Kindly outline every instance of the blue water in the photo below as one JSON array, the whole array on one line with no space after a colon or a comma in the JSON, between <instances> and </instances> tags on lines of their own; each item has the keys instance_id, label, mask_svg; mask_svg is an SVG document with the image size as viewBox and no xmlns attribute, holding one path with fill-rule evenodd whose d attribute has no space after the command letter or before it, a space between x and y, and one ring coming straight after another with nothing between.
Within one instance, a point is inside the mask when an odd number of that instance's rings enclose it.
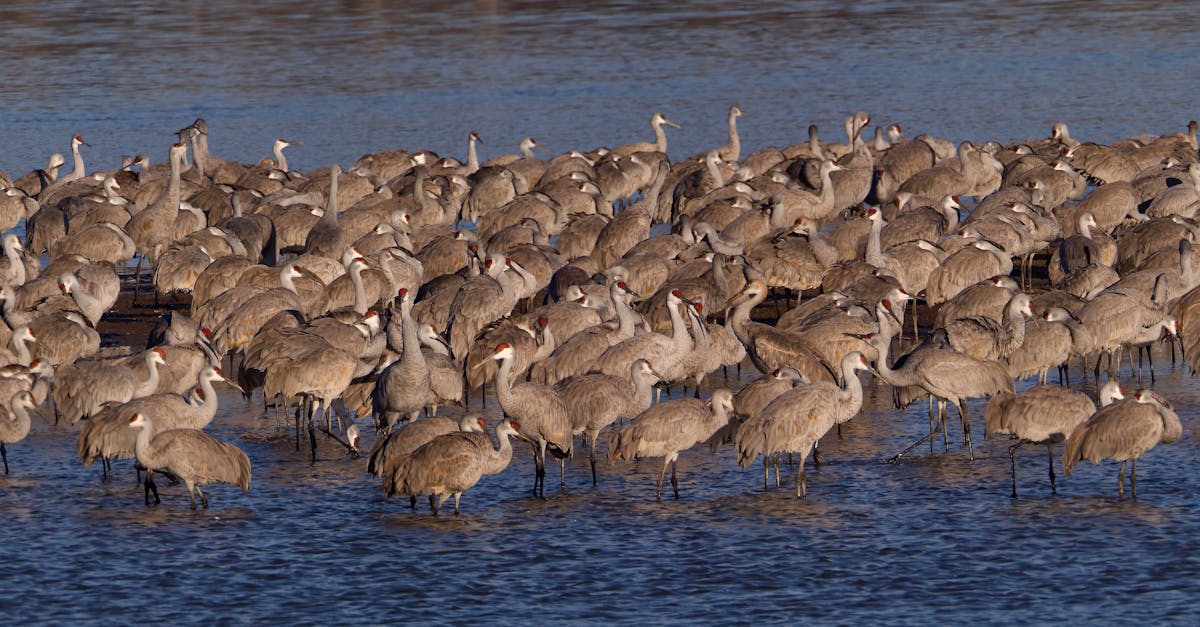
<instances>
[{"instance_id":1,"label":"blue water","mask_svg":"<svg viewBox=\"0 0 1200 627\"><path fill-rule=\"evenodd\" d=\"M532 462L519 442L510 468L465 493L462 516L433 516L384 499L379 484L340 448L323 442L318 464L294 449L288 425L234 395L223 395L213 434L246 450L255 469L250 493L213 485L208 511L191 512L183 487L163 487L163 505L146 509L127 461L108 483L74 459L75 432L39 425L26 441L8 447L12 475L0 478L0 614L8 624L81 622L354 624L369 623L837 623L1195 623L1200 535L1196 481L1198 392L1192 378L1160 351L1156 389L1174 401L1184 421L1184 438L1143 458L1137 501L1115 496L1116 465L1082 466L1050 494L1043 449L1027 446L1018 455L1021 499L1009 498L1008 441L978 442L973 463L952 432L949 452L923 450L897 466L879 463L927 430L923 408L890 409L886 387L870 388L864 413L822 444L826 465L809 471L807 503L794 500L791 488L762 490L760 468L738 469L731 451L691 451L680 458L681 499L653 500L658 460L602 468L599 487L589 485L586 457L570 462L565 490L555 490L553 467L545 501L530 497ZM293 168L314 169L384 148L424 148L464 158L468 131L483 135L481 158L513 151L530 134L551 154L651 138L647 120L657 110L684 127L669 132L671 157L680 158L725 143L725 111L738 102L743 151L801 140L811 122L830 140L841 140L841 119L861 108L879 124L901 122L909 136L925 132L954 141L1044 137L1054 121L1067 121L1077 139L1107 142L1134 134L1179 132L1194 117L1200 50L1186 2L855 2L429 2L243 3L208 2L14 3L0 22L0 170L19 177L83 134L89 169L114 168L122 154L145 153L162 162L175 130L202 116L208 121L212 153L248 163L267 156L276 136L305 142L288 152ZM982 433L982 403L974 403L975 434Z\"/></svg>"}]
</instances>

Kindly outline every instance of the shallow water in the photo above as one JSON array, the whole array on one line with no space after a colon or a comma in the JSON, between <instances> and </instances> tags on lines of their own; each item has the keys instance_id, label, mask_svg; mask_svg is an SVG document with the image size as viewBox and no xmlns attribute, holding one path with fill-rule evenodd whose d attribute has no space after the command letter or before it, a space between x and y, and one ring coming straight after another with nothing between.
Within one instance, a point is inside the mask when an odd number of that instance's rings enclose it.
<instances>
[{"instance_id":1,"label":"shallow water","mask_svg":"<svg viewBox=\"0 0 1200 627\"><path fill-rule=\"evenodd\" d=\"M1083 465L1050 495L1043 450L1028 446L1018 454L1021 499L1010 499L1006 441L982 441L982 402L973 403L977 459L970 461L952 428L949 452L921 450L899 465L879 464L928 429L923 409L892 410L884 388L869 389L865 412L821 445L827 464L809 471L807 503L794 500L792 488L762 490L760 468L738 469L731 450L691 452L680 458L681 500L653 501L657 460L601 468L600 487L589 485L585 455L569 463L566 488L541 501L528 496L533 466L521 443L509 469L465 494L461 517L409 512L406 501L387 501L361 461L323 440L317 465L295 450L288 425L227 394L211 432L247 451L255 471L250 493L213 485L208 511L191 512L182 487L163 487L164 504L146 509L126 461L109 483L74 459L75 431L39 426L27 440L9 447L12 475L0 478L2 616L11 623L87 621L116 617L156 623L510 623L523 621L699 623L816 620L828 622L1195 622L1200 528L1195 520L1198 388L1160 352L1156 389L1175 402L1184 420L1184 439L1145 456L1137 501L1115 497L1115 465ZM1128 2L994 3L904 2L691 2L335 2L306 7L268 0L249 12L239 2L209 1L165 4L133 1L100 10L85 2L15 4L0 22L0 52L6 60L0 99L0 169L16 176L67 150L70 135L84 135L89 169L113 167L121 155L143 152L162 162L173 131L200 116L209 121L213 154L248 162L267 156L276 136L306 142L288 151L293 167L310 170L384 148L425 148L462 157L470 129L484 136L481 157L512 151L523 136L534 135L549 154L649 138L648 117L656 109L684 127L670 132L670 154L678 159L724 143L726 107L738 102L744 151L801 140L809 122L839 140L842 117L863 108L879 122L949 138L1014 140L1046 135L1052 122L1066 120L1079 140L1111 141L1131 134L1179 132L1192 117L1200 47L1186 3Z\"/></svg>"}]
</instances>

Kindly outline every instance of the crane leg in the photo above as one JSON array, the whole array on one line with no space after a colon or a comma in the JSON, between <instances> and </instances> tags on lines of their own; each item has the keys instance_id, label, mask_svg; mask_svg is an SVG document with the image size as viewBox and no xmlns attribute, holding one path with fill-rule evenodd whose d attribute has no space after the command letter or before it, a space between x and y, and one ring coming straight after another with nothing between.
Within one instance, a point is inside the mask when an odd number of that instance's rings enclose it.
<instances>
[{"instance_id":1,"label":"crane leg","mask_svg":"<svg viewBox=\"0 0 1200 627\"><path fill-rule=\"evenodd\" d=\"M429 494L427 498L428 498L428 503L431 510L432 511L434 510L435 506L435 502L436 502L434 494Z\"/></svg>"},{"instance_id":2,"label":"crane leg","mask_svg":"<svg viewBox=\"0 0 1200 627\"><path fill-rule=\"evenodd\" d=\"M774 453L772 457L773 457L773 465L775 473L776 485L777 488L780 487L780 482L779 465L780 457L779 453Z\"/></svg>"},{"instance_id":3,"label":"crane leg","mask_svg":"<svg viewBox=\"0 0 1200 627\"><path fill-rule=\"evenodd\" d=\"M819 440L813 444L813 449L812 454L814 462L814 467L820 466L823 462L822 457L820 453L819 446ZM839 429L840 430L840 425L838 425ZM840 431L839 435L840 438Z\"/></svg>"},{"instance_id":4,"label":"crane leg","mask_svg":"<svg viewBox=\"0 0 1200 627\"><path fill-rule=\"evenodd\" d=\"M1010 467L1012 486L1012 498L1018 498L1017 489L1017 483L1015 469L1015 452L1024 444L1024 440L1020 440L1015 444L1009 447Z\"/></svg>"},{"instance_id":5,"label":"crane leg","mask_svg":"<svg viewBox=\"0 0 1200 627\"><path fill-rule=\"evenodd\" d=\"M765 454L763 456L764 486L764 490L767 490L769 486L769 474L770 470L769 455Z\"/></svg>"},{"instance_id":6,"label":"crane leg","mask_svg":"<svg viewBox=\"0 0 1200 627\"><path fill-rule=\"evenodd\" d=\"M972 439L971 436L971 427L967 412L967 403L966 399L960 399L957 405L962 423L964 436L965 441L968 447L970 456L972 461L974 460Z\"/></svg>"},{"instance_id":7,"label":"crane leg","mask_svg":"<svg viewBox=\"0 0 1200 627\"><path fill-rule=\"evenodd\" d=\"M1052 493L1056 494L1056 476L1054 471L1053 450L1053 446L1049 445L1047 447L1049 467L1049 476L1052 489Z\"/></svg>"},{"instance_id":8,"label":"crane leg","mask_svg":"<svg viewBox=\"0 0 1200 627\"><path fill-rule=\"evenodd\" d=\"M1123 499L1124 491L1124 475L1126 463L1125 461L1122 461L1119 471L1118 476L1118 489L1119 497Z\"/></svg>"},{"instance_id":9,"label":"crane leg","mask_svg":"<svg viewBox=\"0 0 1200 627\"><path fill-rule=\"evenodd\" d=\"M461 492L456 492L453 494L454 500L454 507L456 516L460 515L460 502Z\"/></svg>"},{"instance_id":10,"label":"crane leg","mask_svg":"<svg viewBox=\"0 0 1200 627\"><path fill-rule=\"evenodd\" d=\"M933 397L930 395L928 405L928 420L930 433L936 433L937 425L935 422L934 403ZM934 448L933 437L929 437L930 454L934 453Z\"/></svg>"},{"instance_id":11,"label":"crane leg","mask_svg":"<svg viewBox=\"0 0 1200 627\"><path fill-rule=\"evenodd\" d=\"M596 469L596 443L598 436L598 430L589 434L589 458L593 482L593 486L598 486L598 479Z\"/></svg>"},{"instance_id":12,"label":"crane leg","mask_svg":"<svg viewBox=\"0 0 1200 627\"><path fill-rule=\"evenodd\" d=\"M887 463L896 463L905 455L928 440L932 440L938 434L938 430L932 430L929 434L916 441L901 452L886 460Z\"/></svg>"},{"instance_id":13,"label":"crane leg","mask_svg":"<svg viewBox=\"0 0 1200 627\"><path fill-rule=\"evenodd\" d=\"M153 492L155 504L160 504L161 500L158 493L157 487L154 481L152 471L147 470L147 476L143 485L144 487L144 502L146 506L151 505L150 500L150 494Z\"/></svg>"},{"instance_id":14,"label":"crane leg","mask_svg":"<svg viewBox=\"0 0 1200 627\"><path fill-rule=\"evenodd\" d=\"M194 486L197 493L198 493L201 500L201 504L203 509L207 509L208 505L206 496L203 492L201 487L198 485Z\"/></svg>"},{"instance_id":15,"label":"crane leg","mask_svg":"<svg viewBox=\"0 0 1200 627\"><path fill-rule=\"evenodd\" d=\"M108 481L110 477L110 471L111 471L109 458L105 457L101 457L102 464L102 468L103 472L102 479L104 481Z\"/></svg>"},{"instance_id":16,"label":"crane leg","mask_svg":"<svg viewBox=\"0 0 1200 627\"><path fill-rule=\"evenodd\" d=\"M435 517L438 515L440 508L445 498L445 494L439 494L437 498L436 504L432 504L432 513Z\"/></svg>"},{"instance_id":17,"label":"crane leg","mask_svg":"<svg viewBox=\"0 0 1200 627\"><path fill-rule=\"evenodd\" d=\"M308 431L311 450L311 459L314 464L317 460L317 451L316 428L315 422L317 413L319 409L319 402L311 399L306 400L311 406L311 410L308 417Z\"/></svg>"},{"instance_id":18,"label":"crane leg","mask_svg":"<svg viewBox=\"0 0 1200 627\"><path fill-rule=\"evenodd\" d=\"M676 473L677 469L677 460L673 460L671 463L671 484L674 492L674 496L677 501L679 498L679 486Z\"/></svg>"},{"instance_id":19,"label":"crane leg","mask_svg":"<svg viewBox=\"0 0 1200 627\"><path fill-rule=\"evenodd\" d=\"M945 401L939 399L937 402L938 412L938 420L942 434L944 451L948 451L948 437L946 423L946 414Z\"/></svg>"},{"instance_id":20,"label":"crane leg","mask_svg":"<svg viewBox=\"0 0 1200 627\"><path fill-rule=\"evenodd\" d=\"M1136 500L1136 457L1132 459L1131 468L1131 472L1130 477L1132 498Z\"/></svg>"},{"instance_id":21,"label":"crane leg","mask_svg":"<svg viewBox=\"0 0 1200 627\"><path fill-rule=\"evenodd\" d=\"M798 464L796 478L796 497L802 499L806 499L806 481L805 458L802 456Z\"/></svg>"},{"instance_id":22,"label":"crane leg","mask_svg":"<svg viewBox=\"0 0 1200 627\"><path fill-rule=\"evenodd\" d=\"M0 442L0 458L2 458L5 471L5 475L9 475L9 469L7 461L7 456L6 449L3 442Z\"/></svg>"},{"instance_id":23,"label":"crane leg","mask_svg":"<svg viewBox=\"0 0 1200 627\"><path fill-rule=\"evenodd\" d=\"M662 468L660 475L656 484L656 500L661 501L661 492L663 481L665 477L666 472L669 461L665 461Z\"/></svg>"},{"instance_id":24,"label":"crane leg","mask_svg":"<svg viewBox=\"0 0 1200 627\"><path fill-rule=\"evenodd\" d=\"M416 506L417 498L416 496L410 496L410 509L414 511L415 511Z\"/></svg>"}]
</instances>

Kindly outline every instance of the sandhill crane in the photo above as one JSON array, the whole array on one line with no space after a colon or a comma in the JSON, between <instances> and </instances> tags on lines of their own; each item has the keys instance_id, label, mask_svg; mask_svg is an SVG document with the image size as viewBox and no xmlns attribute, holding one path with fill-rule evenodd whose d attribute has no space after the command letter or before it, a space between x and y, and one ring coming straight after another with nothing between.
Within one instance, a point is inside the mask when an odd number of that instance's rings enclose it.
<instances>
[{"instance_id":1,"label":"sandhill crane","mask_svg":"<svg viewBox=\"0 0 1200 627\"><path fill-rule=\"evenodd\" d=\"M735 394L734 401L736 415L743 421L760 413L767 405L781 394L801 384L811 383L805 376L794 368L785 366L748 383Z\"/></svg>"},{"instance_id":2,"label":"sandhill crane","mask_svg":"<svg viewBox=\"0 0 1200 627\"><path fill-rule=\"evenodd\" d=\"M667 140L663 125L678 129L679 125L666 119L661 112L655 112L650 119L650 123L655 135L654 143L646 142L636 142L615 147L609 152L621 156L629 156L639 152L654 152L667 153Z\"/></svg>"},{"instance_id":3,"label":"sandhill crane","mask_svg":"<svg viewBox=\"0 0 1200 627\"><path fill-rule=\"evenodd\" d=\"M881 332L870 339L879 352L877 370L881 378L894 387L918 386L937 399L939 423L944 428L946 402L953 403L959 412L965 440L973 458L969 419L967 415L967 399L1013 391L1013 383L1002 365L996 362L979 360L949 348L938 348L932 345L928 349L911 353L900 369L892 370L888 363L888 354L891 341L901 324L890 315L890 302L883 300L876 305L876 312ZM918 445L935 437L937 429L933 428L929 434L889 460L895 462Z\"/></svg>"},{"instance_id":4,"label":"sandhill crane","mask_svg":"<svg viewBox=\"0 0 1200 627\"><path fill-rule=\"evenodd\" d=\"M204 510L209 506L200 485L212 483L225 483L238 486L244 492L248 491L251 478L251 467L247 455L234 445L222 442L203 432L192 429L178 429L158 430L154 429L154 419L140 413L133 413L129 419L128 426L138 431L135 447L137 459L150 472L157 470L169 472L183 481L188 490L192 510L196 509L195 497L198 493Z\"/></svg>"},{"instance_id":5,"label":"sandhill crane","mask_svg":"<svg viewBox=\"0 0 1200 627\"><path fill-rule=\"evenodd\" d=\"M653 384L660 378L646 359L639 359L631 365L628 377L621 377L600 373L590 373L561 380L555 387L562 395L571 420L573 435L583 435L588 442L593 485L597 485L595 445L600 431L620 418L633 418L651 406Z\"/></svg>"},{"instance_id":6,"label":"sandhill crane","mask_svg":"<svg viewBox=\"0 0 1200 627\"><path fill-rule=\"evenodd\" d=\"M638 334L608 348L595 362L592 369L615 376L625 376L629 371L630 364L643 357L655 364L656 369L667 381L674 380L681 372L677 367L692 349L694 344L680 310L680 303L686 302L680 290L674 290L668 295L666 304L672 325L672 332L670 336L656 333L646 333Z\"/></svg>"},{"instance_id":7,"label":"sandhill crane","mask_svg":"<svg viewBox=\"0 0 1200 627\"><path fill-rule=\"evenodd\" d=\"M306 236L304 244L304 252L334 259L340 258L348 246L345 234L338 224L338 178L343 172L338 164L334 164L329 170L330 178L326 206L323 215L312 227Z\"/></svg>"},{"instance_id":8,"label":"sandhill crane","mask_svg":"<svg viewBox=\"0 0 1200 627\"><path fill-rule=\"evenodd\" d=\"M1011 297L1005 308L1003 320L1000 325L988 317L975 317L959 318L948 323L944 326L951 348L981 360L996 361L1005 359L1025 341L1025 318L1032 317L1032 299L1026 294L1018 292Z\"/></svg>"},{"instance_id":9,"label":"sandhill crane","mask_svg":"<svg viewBox=\"0 0 1200 627\"><path fill-rule=\"evenodd\" d=\"M74 274L62 274L59 279L59 288L62 293L71 297L81 312L93 326L98 324L103 314L109 310L115 302L119 293L119 281L115 286L110 283L102 284L91 283L91 292L86 288Z\"/></svg>"},{"instance_id":10,"label":"sandhill crane","mask_svg":"<svg viewBox=\"0 0 1200 627\"><path fill-rule=\"evenodd\" d=\"M561 393L551 386L531 383L510 384L510 376L515 352L512 346L506 343L500 343L492 358L501 362L495 378L496 397L505 413L515 418L519 424L518 435L530 443L535 461L535 476L534 493L539 496L544 495L545 457L547 450L560 459L561 473L561 483L565 485L565 459L571 456L573 448L573 435L568 411Z\"/></svg>"},{"instance_id":11,"label":"sandhill crane","mask_svg":"<svg viewBox=\"0 0 1200 627\"><path fill-rule=\"evenodd\" d=\"M475 485L483 475L497 474L506 468L511 461L512 451L510 436L519 434L521 426L516 420L504 420L496 428L498 447L493 450L490 437L485 434L467 433L451 433L439 436L418 448L394 470L388 495L396 493L411 495L427 494L438 499L430 506L435 516L448 496L453 496L455 501L455 514L459 513L459 501L462 493Z\"/></svg>"},{"instance_id":12,"label":"sandhill crane","mask_svg":"<svg viewBox=\"0 0 1200 627\"><path fill-rule=\"evenodd\" d=\"M1083 356L1091 353L1093 345L1091 336L1067 309L1059 307L1047 307L1040 318L1027 325L1024 342L1007 357L1009 375L1018 380L1037 374L1039 384L1046 384L1049 367L1058 366L1061 384L1067 361L1073 356Z\"/></svg>"},{"instance_id":13,"label":"sandhill crane","mask_svg":"<svg viewBox=\"0 0 1200 627\"><path fill-rule=\"evenodd\" d=\"M767 291L765 283L758 279L749 282L740 294L728 304L732 308L731 325L738 339L745 345L748 356L760 372L766 373L790 365L812 381L834 382L836 378L832 370L804 340L794 335L781 331L770 325L751 321L750 312L765 299Z\"/></svg>"},{"instance_id":14,"label":"sandhill crane","mask_svg":"<svg viewBox=\"0 0 1200 627\"><path fill-rule=\"evenodd\" d=\"M608 348L634 336L638 315L628 306L632 295L624 281L612 281L609 286L609 294L616 317L616 325L605 323L584 329L559 344L548 358L532 367L533 380L553 385L569 376L583 373L592 368Z\"/></svg>"},{"instance_id":15,"label":"sandhill crane","mask_svg":"<svg viewBox=\"0 0 1200 627\"><path fill-rule=\"evenodd\" d=\"M181 200L181 188L180 175L186 150L184 144L176 143L170 148L169 157L171 172L168 186L159 199L133 216L125 226L125 231L133 241L140 256L136 273L138 287L140 287L140 273L142 262L148 258L152 261L156 258L159 250L169 244L175 221L179 213Z\"/></svg>"},{"instance_id":16,"label":"sandhill crane","mask_svg":"<svg viewBox=\"0 0 1200 627\"><path fill-rule=\"evenodd\" d=\"M483 262L487 273L472 277L457 291L450 307L448 331L453 354L460 359L466 360L471 345L478 333L492 322L510 313L518 298L517 290L510 277L505 271L510 261L502 257L489 257Z\"/></svg>"},{"instance_id":17,"label":"sandhill crane","mask_svg":"<svg viewBox=\"0 0 1200 627\"><path fill-rule=\"evenodd\" d=\"M152 394L158 389L160 378L158 365L166 365L165 352L161 347L144 352L147 375L144 380L137 380L135 371L130 367L116 363L94 363L80 362L64 365L56 371L52 390L57 418L65 420L72 425L99 412L102 406L108 402L122 403Z\"/></svg>"},{"instance_id":18,"label":"sandhill crane","mask_svg":"<svg viewBox=\"0 0 1200 627\"><path fill-rule=\"evenodd\" d=\"M402 344L399 358L380 372L372 396L372 409L377 430L387 434L398 420L414 421L421 410L435 404L436 400L431 387L430 377L417 333L416 324L411 317L412 301L407 289L401 288L399 294L400 304L399 319L402 329ZM393 314L393 324L397 321Z\"/></svg>"},{"instance_id":19,"label":"sandhill crane","mask_svg":"<svg viewBox=\"0 0 1200 627\"><path fill-rule=\"evenodd\" d=\"M0 416L0 457L3 461L5 475L9 475L9 469L5 444L19 442L27 436L31 427L30 410L40 413L31 393L23 390L13 395L9 403L10 416Z\"/></svg>"},{"instance_id":20,"label":"sandhill crane","mask_svg":"<svg viewBox=\"0 0 1200 627\"><path fill-rule=\"evenodd\" d=\"M1064 471L1069 477L1078 461L1085 460L1098 464L1102 459L1111 458L1122 462L1118 475L1118 490L1121 497L1124 493L1124 475L1126 462L1132 459L1131 484L1133 497L1136 498L1136 460L1158 444L1168 444L1177 441L1182 435L1181 423L1171 404L1152 390L1139 389L1133 397L1104 407L1075 428L1067 438L1063 459Z\"/></svg>"},{"instance_id":21,"label":"sandhill crane","mask_svg":"<svg viewBox=\"0 0 1200 627\"><path fill-rule=\"evenodd\" d=\"M614 266L634 246L650 237L650 226L659 211L663 189L670 167L664 159L659 165L652 183L644 197L631 207L613 216L597 236L591 255L597 259L602 267Z\"/></svg>"},{"instance_id":22,"label":"sandhill crane","mask_svg":"<svg viewBox=\"0 0 1200 627\"><path fill-rule=\"evenodd\" d=\"M675 497L679 497L676 463L679 453L709 439L719 430L727 425L734 417L733 392L726 388L715 389L707 401L696 399L678 399L654 405L637 416L628 424L615 433L610 441L609 461L624 460L630 461L636 458L664 457L663 467L656 485L656 499L660 499L663 480L669 465L671 469L671 482Z\"/></svg>"},{"instance_id":23,"label":"sandhill crane","mask_svg":"<svg viewBox=\"0 0 1200 627\"><path fill-rule=\"evenodd\" d=\"M434 416L408 423L401 428L394 430L385 437L378 438L368 457L367 471L374 476L384 478L385 482L385 492L391 490L392 477L399 465L419 447L441 435L458 431L486 433L486 423L482 414L471 412L464 415L457 421L441 416ZM410 506L415 508L417 498L413 495Z\"/></svg>"},{"instance_id":24,"label":"sandhill crane","mask_svg":"<svg viewBox=\"0 0 1200 627\"><path fill-rule=\"evenodd\" d=\"M1043 444L1047 447L1052 492L1056 492L1056 480L1052 453L1054 445L1064 441L1069 434L1096 411L1096 405L1084 394L1058 386L1037 385L1019 394L1002 393L990 398L985 413L985 438L995 434L1006 434L1018 439L1017 443L1009 447L1009 453L1012 481L1012 497L1017 498L1017 489L1015 467L1015 451L1026 443ZM1100 407L1106 407L1116 400L1124 398L1116 380L1110 380L1099 390Z\"/></svg>"},{"instance_id":25,"label":"sandhill crane","mask_svg":"<svg viewBox=\"0 0 1200 627\"><path fill-rule=\"evenodd\" d=\"M740 464L745 469L761 454L764 459L764 489L768 480L768 459L778 453L799 453L796 481L796 496L802 498L806 497L806 473L804 469L805 460L818 440L833 427L852 419L861 409L863 397L862 386L856 371L871 369L862 352L852 351L843 358L840 365L844 388L825 382L803 384L786 391L766 406L760 414L751 417L739 427L735 439ZM775 482L779 482L778 469Z\"/></svg>"},{"instance_id":26,"label":"sandhill crane","mask_svg":"<svg viewBox=\"0 0 1200 627\"><path fill-rule=\"evenodd\" d=\"M135 454L136 433L127 429L127 418L132 413L142 413L155 419L157 424L165 429L171 428L203 429L211 422L217 411L218 397L212 385L215 381L225 379L219 367L208 367L199 378L201 404L191 404L183 396L173 393L161 393L132 399L124 403L111 402L104 405L100 411L84 422L77 439L77 455L84 466L89 466L98 459L103 463L104 478L111 472L111 460L132 458Z\"/></svg>"},{"instance_id":27,"label":"sandhill crane","mask_svg":"<svg viewBox=\"0 0 1200 627\"><path fill-rule=\"evenodd\" d=\"M950 299L968 287L986 279L999 275L1009 276L1013 269L1013 262L1010 256L990 242L978 240L947 257L940 266L931 272L926 289L926 301L931 307Z\"/></svg>"},{"instance_id":28,"label":"sandhill crane","mask_svg":"<svg viewBox=\"0 0 1200 627\"><path fill-rule=\"evenodd\" d=\"M24 248L16 234L8 233L3 239L4 258L0 260L0 285L18 286L24 284L28 278L36 278L36 273L29 277L27 265L22 254Z\"/></svg>"},{"instance_id":29,"label":"sandhill crane","mask_svg":"<svg viewBox=\"0 0 1200 627\"><path fill-rule=\"evenodd\" d=\"M730 106L728 114L728 143L724 146L718 149L718 156L723 160L729 162L735 162L739 160L741 151L741 145L736 123L737 118L744 114L737 104Z\"/></svg>"}]
</instances>

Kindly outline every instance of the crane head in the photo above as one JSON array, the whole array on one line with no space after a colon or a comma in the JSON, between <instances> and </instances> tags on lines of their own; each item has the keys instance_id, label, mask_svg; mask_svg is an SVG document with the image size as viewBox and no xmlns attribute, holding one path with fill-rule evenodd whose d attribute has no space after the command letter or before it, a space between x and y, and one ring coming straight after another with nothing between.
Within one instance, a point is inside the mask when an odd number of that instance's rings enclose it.
<instances>
[{"instance_id":1,"label":"crane head","mask_svg":"<svg viewBox=\"0 0 1200 627\"><path fill-rule=\"evenodd\" d=\"M495 353L492 358L495 360L501 360L511 358L515 353L515 349L508 343L502 343L497 346Z\"/></svg>"}]
</instances>

